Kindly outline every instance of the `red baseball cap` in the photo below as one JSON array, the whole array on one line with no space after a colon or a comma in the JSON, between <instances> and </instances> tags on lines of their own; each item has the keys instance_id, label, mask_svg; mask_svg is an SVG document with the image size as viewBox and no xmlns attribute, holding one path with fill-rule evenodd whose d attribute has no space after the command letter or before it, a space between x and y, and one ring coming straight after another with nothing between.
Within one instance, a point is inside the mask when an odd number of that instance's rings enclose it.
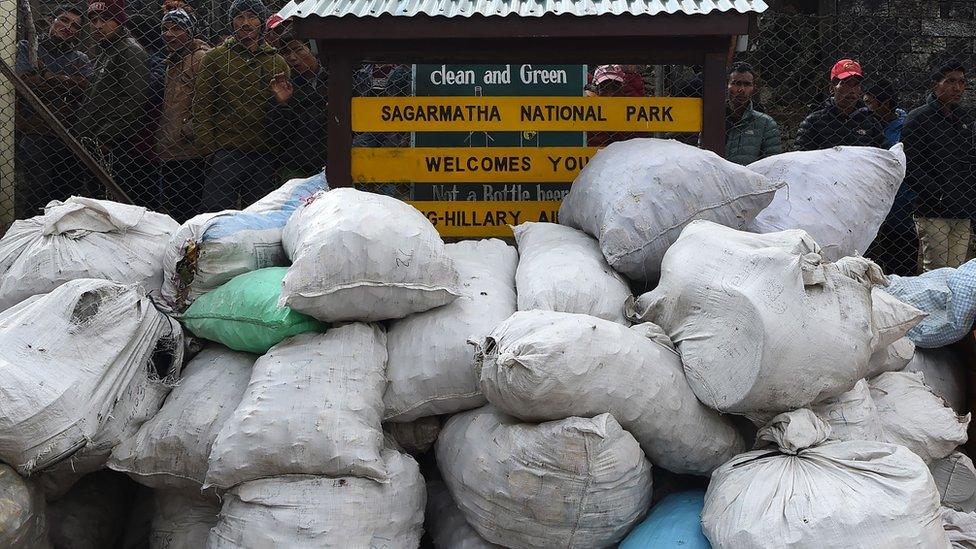
<instances>
[{"instance_id":1,"label":"red baseball cap","mask_svg":"<svg viewBox=\"0 0 976 549\"><path fill-rule=\"evenodd\" d=\"M861 66L857 61L849 59L842 59L835 64L831 70L830 75L831 80L838 79L843 80L852 76L864 77Z\"/></svg>"}]
</instances>

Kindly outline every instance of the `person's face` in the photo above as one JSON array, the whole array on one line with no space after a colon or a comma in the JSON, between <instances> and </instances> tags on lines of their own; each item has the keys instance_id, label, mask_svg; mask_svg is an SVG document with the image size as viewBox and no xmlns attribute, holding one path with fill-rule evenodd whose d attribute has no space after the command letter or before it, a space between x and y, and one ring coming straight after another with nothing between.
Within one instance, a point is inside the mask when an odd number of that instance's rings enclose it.
<instances>
[{"instance_id":1,"label":"person's face","mask_svg":"<svg viewBox=\"0 0 976 549\"><path fill-rule=\"evenodd\" d=\"M179 51L188 46L191 41L191 37L187 31L173 22L168 21L162 24L162 37L166 46L169 51L174 52Z\"/></svg>"},{"instance_id":2,"label":"person's face","mask_svg":"<svg viewBox=\"0 0 976 549\"><path fill-rule=\"evenodd\" d=\"M108 18L101 15L93 15L90 19L93 35L99 40L104 40L112 38L116 33L120 26L119 22L112 18Z\"/></svg>"},{"instance_id":3,"label":"person's face","mask_svg":"<svg viewBox=\"0 0 976 549\"><path fill-rule=\"evenodd\" d=\"M233 25L234 36L241 41L251 41L256 40L260 37L261 19L255 14L248 11L244 11L235 16L232 23Z\"/></svg>"},{"instance_id":4,"label":"person's face","mask_svg":"<svg viewBox=\"0 0 976 549\"><path fill-rule=\"evenodd\" d=\"M81 29L82 20L80 15L72 12L64 12L53 19L50 29L50 35L53 37L63 41L68 41L73 39Z\"/></svg>"},{"instance_id":5,"label":"person's face","mask_svg":"<svg viewBox=\"0 0 976 549\"><path fill-rule=\"evenodd\" d=\"M189 4L182 0L164 0L162 4L162 12L165 13L178 9L182 9L192 14L194 10Z\"/></svg>"},{"instance_id":6,"label":"person's face","mask_svg":"<svg viewBox=\"0 0 976 549\"><path fill-rule=\"evenodd\" d=\"M730 75L728 83L728 98L730 106L737 108L745 106L751 99L755 91L755 86L754 75L750 72L735 72Z\"/></svg>"},{"instance_id":7,"label":"person's face","mask_svg":"<svg viewBox=\"0 0 976 549\"><path fill-rule=\"evenodd\" d=\"M943 104L948 105L956 105L961 102L966 89L966 82L965 73L961 71L953 71L945 74L942 79L933 86L933 92L937 100Z\"/></svg>"},{"instance_id":8,"label":"person's face","mask_svg":"<svg viewBox=\"0 0 976 549\"><path fill-rule=\"evenodd\" d=\"M317 67L317 61L306 44L298 40L291 40L283 50L282 55L291 68L296 72L304 74L314 72Z\"/></svg>"},{"instance_id":9,"label":"person's face","mask_svg":"<svg viewBox=\"0 0 976 549\"><path fill-rule=\"evenodd\" d=\"M845 110L851 109L857 105L858 101L862 98L863 94L861 83L862 81L861 77L855 76L851 76L842 80L835 80L832 84L832 90L835 103L840 109Z\"/></svg>"}]
</instances>

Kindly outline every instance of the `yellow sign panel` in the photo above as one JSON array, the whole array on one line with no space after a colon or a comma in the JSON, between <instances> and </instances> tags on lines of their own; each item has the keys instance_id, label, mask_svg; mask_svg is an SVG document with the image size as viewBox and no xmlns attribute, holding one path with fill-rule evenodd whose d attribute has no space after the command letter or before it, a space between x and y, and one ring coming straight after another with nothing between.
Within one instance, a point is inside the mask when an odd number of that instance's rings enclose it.
<instances>
[{"instance_id":1,"label":"yellow sign panel","mask_svg":"<svg viewBox=\"0 0 976 549\"><path fill-rule=\"evenodd\" d=\"M616 131L639 132L699 132L702 125L702 100L695 98L652 97L473 97L361 97L352 99L352 130L358 132L438 132L491 131Z\"/></svg>"},{"instance_id":2,"label":"yellow sign panel","mask_svg":"<svg viewBox=\"0 0 976 549\"><path fill-rule=\"evenodd\" d=\"M424 214L438 230L442 236L451 237L512 237L512 232L509 226L529 221L556 222L560 205L560 201L505 201L501 202L489 201L415 201L410 203Z\"/></svg>"},{"instance_id":3,"label":"yellow sign panel","mask_svg":"<svg viewBox=\"0 0 976 549\"><path fill-rule=\"evenodd\" d=\"M513 183L563 183L572 182L582 168L599 149L588 147L544 147L534 148L505 147L433 148L352 148L352 180L358 183L418 182L423 183L463 182L474 183L492 183L502 181Z\"/></svg>"}]
</instances>

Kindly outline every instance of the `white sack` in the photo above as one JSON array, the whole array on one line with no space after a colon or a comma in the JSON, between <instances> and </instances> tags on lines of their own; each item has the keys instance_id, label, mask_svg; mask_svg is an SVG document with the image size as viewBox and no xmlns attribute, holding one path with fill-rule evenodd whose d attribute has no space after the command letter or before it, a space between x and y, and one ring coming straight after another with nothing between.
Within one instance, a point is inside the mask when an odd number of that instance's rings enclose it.
<instances>
[{"instance_id":1,"label":"white sack","mask_svg":"<svg viewBox=\"0 0 976 549\"><path fill-rule=\"evenodd\" d=\"M182 334L178 324L157 311L140 289L105 280L79 279L64 284L49 294L34 296L0 314L0 398L5 410L0 416L0 458L25 474L51 466L87 446L93 460L100 466L117 443L134 431L157 410L173 379L179 375L183 347ZM168 379L159 379L150 360L158 345L172 346Z\"/></svg>"},{"instance_id":2,"label":"white sack","mask_svg":"<svg viewBox=\"0 0 976 549\"><path fill-rule=\"evenodd\" d=\"M976 549L976 514L969 512L961 512L944 506L941 511L943 520L943 526L951 543L952 549Z\"/></svg>"},{"instance_id":3,"label":"white sack","mask_svg":"<svg viewBox=\"0 0 976 549\"><path fill-rule=\"evenodd\" d=\"M886 547L948 548L949 544L942 526L938 492L925 464L915 455L902 446L868 441L826 442L831 428L808 409L781 414L759 432L759 441L773 444L778 450L763 449L742 454L716 470L706 493L702 516L702 529L714 549L798 549L802 548L845 549L856 547Z\"/></svg>"},{"instance_id":4,"label":"white sack","mask_svg":"<svg viewBox=\"0 0 976 549\"><path fill-rule=\"evenodd\" d=\"M474 347L468 341L481 339L496 324L516 311L515 275L518 256L514 248L497 239L463 241L445 246L445 252L453 261L458 273L460 296L448 305L412 315L391 323L388 334L389 361L387 375L389 382L384 397L386 421L403 422L426 416L458 412L483 405L486 401L478 385L478 378L473 366Z\"/></svg>"},{"instance_id":5,"label":"white sack","mask_svg":"<svg viewBox=\"0 0 976 549\"><path fill-rule=\"evenodd\" d=\"M0 312L33 295L50 292L65 282L81 278L93 278L143 286L146 293L158 294L163 278L163 253L170 236L180 226L170 217L141 207L82 197L72 197L63 203L53 202L42 215L14 222L0 241Z\"/></svg>"},{"instance_id":6,"label":"white sack","mask_svg":"<svg viewBox=\"0 0 976 549\"><path fill-rule=\"evenodd\" d=\"M380 483L369 479L354 477L333 478L293 475L256 480L239 485L226 494L218 523L212 530L207 545L208 549L274 549L295 547L397 549L415 548L419 546L424 517L425 495L424 480L414 459L391 449L383 449L384 469L389 472L389 482Z\"/></svg>"},{"instance_id":7,"label":"white sack","mask_svg":"<svg viewBox=\"0 0 976 549\"><path fill-rule=\"evenodd\" d=\"M293 263L284 278L279 304L307 314L325 322L349 320L372 321L400 318L450 303L460 295L458 274L437 231L423 214L410 205L391 197L347 188L315 193L289 220L282 234L284 249Z\"/></svg>"},{"instance_id":8,"label":"white sack","mask_svg":"<svg viewBox=\"0 0 976 549\"><path fill-rule=\"evenodd\" d=\"M188 362L178 386L174 388L158 413L140 429L136 435L123 441L113 452L108 464L111 469L129 474L136 481L154 488L198 492L205 480L210 453L218 432L239 404L250 379L255 356L247 353L232 351L217 345L210 345Z\"/></svg>"},{"instance_id":9,"label":"white sack","mask_svg":"<svg viewBox=\"0 0 976 549\"><path fill-rule=\"evenodd\" d=\"M651 467L635 439L621 427L610 414L601 414L591 419L574 417L540 424L521 423L489 406L455 415L446 423L436 444L437 462L446 484L469 524L487 541L515 549L527 548L594 549L614 545L644 516L651 502Z\"/></svg>"},{"instance_id":10,"label":"white sack","mask_svg":"<svg viewBox=\"0 0 976 549\"><path fill-rule=\"evenodd\" d=\"M930 465L930 469L940 494L942 505L961 511L969 513L976 510L976 468L970 458L962 452L954 451L949 456L935 461Z\"/></svg>"},{"instance_id":11,"label":"white sack","mask_svg":"<svg viewBox=\"0 0 976 549\"><path fill-rule=\"evenodd\" d=\"M859 440L879 442L886 442L883 426L876 406L872 398L867 381L862 379L849 391L827 399L810 407L813 412L818 415L820 419L830 425L831 429L830 440L843 441L855 441Z\"/></svg>"},{"instance_id":12,"label":"white sack","mask_svg":"<svg viewBox=\"0 0 976 549\"><path fill-rule=\"evenodd\" d=\"M927 463L946 457L958 446L965 444L970 415L959 416L925 384L922 374L906 372L886 372L869 380L870 391L881 419L887 441L905 446L918 455Z\"/></svg>"},{"instance_id":13,"label":"white sack","mask_svg":"<svg viewBox=\"0 0 976 549\"><path fill-rule=\"evenodd\" d=\"M503 549L502 547L485 541L467 522L451 495L446 485L441 481L430 481L427 485L426 525L435 549Z\"/></svg>"},{"instance_id":14,"label":"white sack","mask_svg":"<svg viewBox=\"0 0 976 549\"><path fill-rule=\"evenodd\" d=\"M906 159L902 144L898 143L889 150L871 147L841 146L821 150L789 152L764 158L751 164L748 168L773 180L786 182L786 186L778 190L771 204L756 216L749 229L761 233L795 229L806 230L820 245L826 260L835 261L843 257L864 253L874 240L882 223L890 210L906 172Z\"/></svg>"},{"instance_id":15,"label":"white sack","mask_svg":"<svg viewBox=\"0 0 976 549\"><path fill-rule=\"evenodd\" d=\"M518 293L518 310L525 311L535 309L585 314L624 324L629 324L624 315L624 304L632 294L627 282L611 268L604 257L596 240L579 230L552 223L529 223L518 224L513 230L518 247L519 258L516 282Z\"/></svg>"},{"instance_id":16,"label":"white sack","mask_svg":"<svg viewBox=\"0 0 976 549\"><path fill-rule=\"evenodd\" d=\"M218 287L238 275L267 267L288 265L288 261L282 247L281 236L282 230L291 215L303 202L317 191L328 188L324 172L305 179L292 179L242 211L232 210L197 215L186 222L172 235L166 247L163 264L165 272L162 288L162 295L166 304L176 312L182 312L199 296Z\"/></svg>"},{"instance_id":17,"label":"white sack","mask_svg":"<svg viewBox=\"0 0 976 549\"><path fill-rule=\"evenodd\" d=\"M597 153L578 175L567 197L563 200L558 216L560 223L582 230L598 239L604 255L614 269L634 280L650 280L658 273L665 252L677 239L685 225L696 219L704 219L743 230L773 198L775 190L783 185L742 166L725 160L712 152L671 140L649 139L632 139L611 144Z\"/></svg>"},{"instance_id":18,"label":"white sack","mask_svg":"<svg viewBox=\"0 0 976 549\"><path fill-rule=\"evenodd\" d=\"M915 344L908 337L902 337L887 347L874 352L869 361L869 370L873 372L902 371L909 364L916 352Z\"/></svg>"},{"instance_id":19,"label":"white sack","mask_svg":"<svg viewBox=\"0 0 976 549\"><path fill-rule=\"evenodd\" d=\"M152 520L149 543L150 549L201 549L205 547L212 527L216 525L221 506L218 502L188 494L166 490L154 490L155 513Z\"/></svg>"},{"instance_id":20,"label":"white sack","mask_svg":"<svg viewBox=\"0 0 976 549\"><path fill-rule=\"evenodd\" d=\"M55 548L86 549L112 548L122 536L127 522L126 518L133 506L138 486L123 475L107 471L101 471L86 476L73 486L65 496L48 504L48 521L51 542Z\"/></svg>"},{"instance_id":21,"label":"white sack","mask_svg":"<svg viewBox=\"0 0 976 549\"><path fill-rule=\"evenodd\" d=\"M734 230L706 221L691 222L665 256L659 286L640 296L632 307L631 321L660 324L679 348L687 379L700 401L717 410L736 413L778 412L800 408L849 390L860 379L873 375L869 358L882 339L894 341L903 336L888 325L882 337L873 327L871 285L885 280L876 264L860 257L846 257L835 263L823 262L818 247L807 233L797 230L758 235Z\"/></svg>"},{"instance_id":22,"label":"white sack","mask_svg":"<svg viewBox=\"0 0 976 549\"><path fill-rule=\"evenodd\" d=\"M205 484L223 488L260 478L293 474L342 476L353 475L382 480L387 476L380 453L384 439L381 424L383 391L385 386L386 335L378 325L354 323L334 328L323 334L305 333L284 340L255 362L248 386L237 408L221 428L212 448Z\"/></svg>"},{"instance_id":23,"label":"white sack","mask_svg":"<svg viewBox=\"0 0 976 549\"><path fill-rule=\"evenodd\" d=\"M392 436L396 444L406 452L414 456L425 453L430 450L437 438L441 429L440 419L436 416L429 416L405 423L384 423L384 431Z\"/></svg>"},{"instance_id":24,"label":"white sack","mask_svg":"<svg viewBox=\"0 0 976 549\"><path fill-rule=\"evenodd\" d=\"M11 467L0 463L0 547L7 549L44 549L49 547L45 500L42 490L34 482L21 478Z\"/></svg>"},{"instance_id":25,"label":"white sack","mask_svg":"<svg viewBox=\"0 0 976 549\"><path fill-rule=\"evenodd\" d=\"M744 440L729 420L699 402L686 381L679 356L659 327L649 323L629 328L613 322L586 315L536 310L516 313L496 327L479 343L475 367L480 369L481 385L489 401L501 411L525 421L535 422L555 420L572 416L589 417L608 412L638 441L651 462L672 472L706 475L745 449Z\"/></svg>"},{"instance_id":26,"label":"white sack","mask_svg":"<svg viewBox=\"0 0 976 549\"><path fill-rule=\"evenodd\" d=\"M959 413L966 412L966 365L952 348L946 348L926 349L918 348L904 369L910 372L918 372L924 375L925 384L929 386L936 395L945 399L950 406Z\"/></svg>"}]
</instances>

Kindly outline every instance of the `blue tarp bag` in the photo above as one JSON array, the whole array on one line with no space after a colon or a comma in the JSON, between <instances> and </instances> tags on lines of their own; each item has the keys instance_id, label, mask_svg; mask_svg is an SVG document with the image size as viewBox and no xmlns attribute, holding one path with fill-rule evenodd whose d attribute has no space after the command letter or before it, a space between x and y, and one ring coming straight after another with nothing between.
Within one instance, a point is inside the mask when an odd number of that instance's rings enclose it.
<instances>
[{"instance_id":1,"label":"blue tarp bag","mask_svg":"<svg viewBox=\"0 0 976 549\"><path fill-rule=\"evenodd\" d=\"M651 509L646 519L636 526L619 545L619 549L668 549L672 548L689 549L712 549L710 544L702 531L700 519L705 492L701 490L695 490L668 495Z\"/></svg>"}]
</instances>

